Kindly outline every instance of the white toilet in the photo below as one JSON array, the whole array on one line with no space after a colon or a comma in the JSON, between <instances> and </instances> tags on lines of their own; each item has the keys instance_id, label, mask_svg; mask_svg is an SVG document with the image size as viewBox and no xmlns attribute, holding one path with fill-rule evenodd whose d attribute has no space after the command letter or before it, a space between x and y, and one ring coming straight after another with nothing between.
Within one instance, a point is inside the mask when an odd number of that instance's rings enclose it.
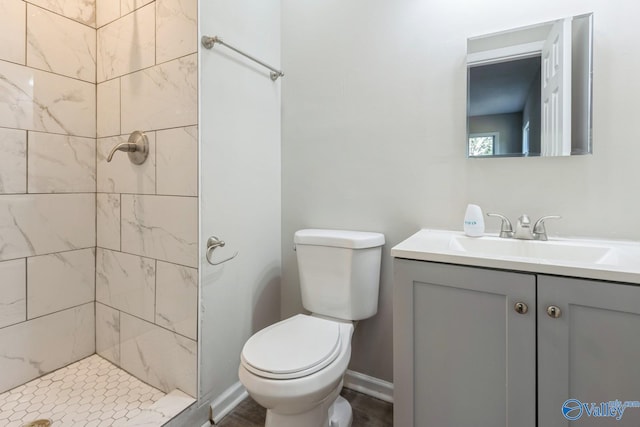
<instances>
[{"instance_id":1,"label":"white toilet","mask_svg":"<svg viewBox=\"0 0 640 427\"><path fill-rule=\"evenodd\" d=\"M267 409L266 427L350 427L353 420L350 404L339 395L351 352L351 339L355 321L373 316L377 312L381 254L381 247L385 244L384 235L379 233L336 230L307 229L296 232L294 240L296 248L303 305L312 315L299 314L270 326L254 334L246 343L242 351L239 373L240 380L254 400Z\"/></svg>"}]
</instances>

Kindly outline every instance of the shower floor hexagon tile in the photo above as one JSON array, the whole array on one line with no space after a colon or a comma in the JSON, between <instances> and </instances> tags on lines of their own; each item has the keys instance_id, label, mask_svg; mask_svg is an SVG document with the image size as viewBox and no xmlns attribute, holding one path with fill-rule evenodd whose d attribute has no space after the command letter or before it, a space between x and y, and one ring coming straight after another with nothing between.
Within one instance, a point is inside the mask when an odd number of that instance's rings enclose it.
<instances>
[{"instance_id":1,"label":"shower floor hexagon tile","mask_svg":"<svg viewBox=\"0 0 640 427\"><path fill-rule=\"evenodd\" d=\"M18 427L39 419L49 419L53 421L52 427L71 427L80 426L84 427L123 426L163 397L164 393L144 383L97 355L93 355L80 361L39 378L4 393L0 394L0 427Z\"/></svg>"}]
</instances>

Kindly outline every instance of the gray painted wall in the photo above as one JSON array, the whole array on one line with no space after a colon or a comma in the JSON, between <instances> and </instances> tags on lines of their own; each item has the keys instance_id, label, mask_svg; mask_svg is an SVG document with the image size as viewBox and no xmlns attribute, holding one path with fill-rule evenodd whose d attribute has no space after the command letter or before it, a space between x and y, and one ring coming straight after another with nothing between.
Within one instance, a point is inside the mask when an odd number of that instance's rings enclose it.
<instances>
[{"instance_id":1,"label":"gray painted wall","mask_svg":"<svg viewBox=\"0 0 640 427\"><path fill-rule=\"evenodd\" d=\"M633 0L610 1L602 0L543 0L519 3L517 8L509 0L488 0L479 4L462 0L400 1L367 0L283 2L283 92L282 191L283 203L282 242L283 254L282 315L286 316L301 311L296 262L292 247L293 231L303 227L331 227L385 232L386 238L378 315L359 324L354 341L351 369L386 380L392 381L392 308L393 281L390 248L422 227L461 230L466 203L477 203L487 211L499 211L513 219L525 212L535 218L547 214L561 214L564 219L547 224L551 236L577 235L640 239L640 229L637 225L640 188L637 166L640 148L633 138L638 108L634 101L640 93L640 56L638 50L640 2ZM466 68L465 63L467 37L589 12L595 12L594 91L594 155L558 158L465 159ZM487 220L488 230L498 231L498 221Z\"/></svg>"},{"instance_id":2,"label":"gray painted wall","mask_svg":"<svg viewBox=\"0 0 640 427\"><path fill-rule=\"evenodd\" d=\"M213 50L201 49L200 114L201 118L200 171L201 208L200 212L201 314L200 404L214 400L214 418L219 419L228 392L235 390L242 347L252 334L280 319L280 220L281 216L280 153L280 86L282 79L272 83L268 70L218 45ZM200 32L207 35L219 35L230 43L277 66L276 59L280 57L280 0L222 0L200 2ZM237 257L218 266L210 265L205 258L205 245L209 236L217 236L226 242L225 248L216 249L212 255L214 262L219 262L238 251Z\"/></svg>"}]
</instances>

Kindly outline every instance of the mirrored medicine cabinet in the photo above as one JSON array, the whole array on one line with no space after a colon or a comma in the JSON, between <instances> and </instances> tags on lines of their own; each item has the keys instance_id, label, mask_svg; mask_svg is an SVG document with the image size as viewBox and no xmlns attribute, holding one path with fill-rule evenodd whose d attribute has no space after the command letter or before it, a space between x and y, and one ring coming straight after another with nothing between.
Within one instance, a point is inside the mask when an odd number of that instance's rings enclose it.
<instances>
[{"instance_id":1,"label":"mirrored medicine cabinet","mask_svg":"<svg viewBox=\"0 0 640 427\"><path fill-rule=\"evenodd\" d=\"M562 156L590 154L592 150L592 70L593 14L587 14L467 39L467 156L471 158Z\"/></svg>"}]
</instances>

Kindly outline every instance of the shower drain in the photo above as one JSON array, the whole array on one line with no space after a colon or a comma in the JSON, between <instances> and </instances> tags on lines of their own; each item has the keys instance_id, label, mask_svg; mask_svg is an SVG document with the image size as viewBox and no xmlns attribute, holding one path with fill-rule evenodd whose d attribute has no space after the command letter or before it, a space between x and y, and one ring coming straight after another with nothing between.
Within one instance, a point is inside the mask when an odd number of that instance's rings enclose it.
<instances>
[{"instance_id":1,"label":"shower drain","mask_svg":"<svg viewBox=\"0 0 640 427\"><path fill-rule=\"evenodd\" d=\"M48 419L39 419L41 420L36 420L23 425L22 427L49 427L52 425L52 421Z\"/></svg>"}]
</instances>

